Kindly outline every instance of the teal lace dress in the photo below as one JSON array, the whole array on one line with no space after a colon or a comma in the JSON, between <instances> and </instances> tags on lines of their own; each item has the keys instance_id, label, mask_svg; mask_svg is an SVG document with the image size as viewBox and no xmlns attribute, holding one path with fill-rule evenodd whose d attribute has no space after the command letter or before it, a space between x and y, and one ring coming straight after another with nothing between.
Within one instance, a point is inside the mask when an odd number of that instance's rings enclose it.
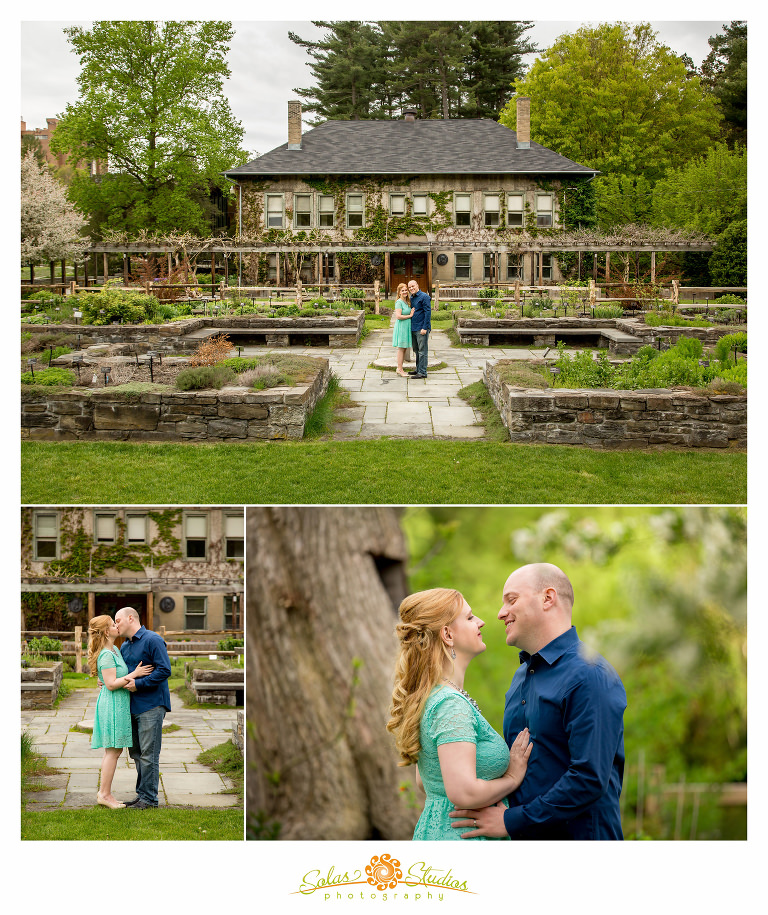
<instances>
[{"instance_id":1,"label":"teal lace dress","mask_svg":"<svg viewBox=\"0 0 768 915\"><path fill-rule=\"evenodd\" d=\"M412 346L411 333L411 322L410 318L402 320L395 318L393 332L393 339L392 343L393 347L402 348L408 348ZM404 314L412 312L410 306L401 299L398 298L395 304L395 312L399 311Z\"/></svg>"},{"instance_id":2,"label":"teal lace dress","mask_svg":"<svg viewBox=\"0 0 768 915\"><path fill-rule=\"evenodd\" d=\"M130 693L124 688L109 690L105 685L100 688L95 711L94 724L91 744L92 748L132 747L132 730L130 710ZM129 672L128 668L119 651L106 648L100 652L97 661L99 677L104 683L102 671L108 668L115 668L115 678L123 677Z\"/></svg>"},{"instance_id":3,"label":"teal lace dress","mask_svg":"<svg viewBox=\"0 0 768 915\"><path fill-rule=\"evenodd\" d=\"M427 699L420 727L421 751L419 757L418 768L426 793L426 804L414 832L413 840L461 840L462 830L452 828L449 814L455 808L445 793L437 747L452 742L471 742L476 744L476 773L478 777L487 780L501 777L509 766L509 749L505 741L463 695L449 687L436 686Z\"/></svg>"}]
</instances>

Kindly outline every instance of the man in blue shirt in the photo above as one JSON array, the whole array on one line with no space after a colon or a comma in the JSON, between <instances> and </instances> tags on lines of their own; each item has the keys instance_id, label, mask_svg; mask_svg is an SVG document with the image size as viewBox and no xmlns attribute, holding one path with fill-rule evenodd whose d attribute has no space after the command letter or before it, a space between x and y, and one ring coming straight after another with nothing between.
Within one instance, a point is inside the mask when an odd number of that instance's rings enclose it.
<instances>
[{"instance_id":1,"label":"man in blue shirt","mask_svg":"<svg viewBox=\"0 0 768 915\"><path fill-rule=\"evenodd\" d=\"M431 329L431 297L425 292L420 291L418 284L415 280L410 280L408 286L412 310L411 321L412 345L413 349L416 354L416 370L407 374L416 379L426 379L428 363L428 335Z\"/></svg>"},{"instance_id":2,"label":"man in blue shirt","mask_svg":"<svg viewBox=\"0 0 768 915\"><path fill-rule=\"evenodd\" d=\"M521 729L528 726L533 747L524 782L508 797L509 809L501 803L481 810L455 810L455 828L478 827L462 835L463 839L481 835L525 840L538 839L623 839L619 801L624 771L623 714L626 707L626 694L618 674L603 658L587 650L571 624L573 589L563 571L551 564L539 563L519 567L507 580L498 617L505 625L507 645L519 647L520 665L507 692L503 725L505 738L510 746Z\"/></svg>"},{"instance_id":3,"label":"man in blue shirt","mask_svg":"<svg viewBox=\"0 0 768 915\"><path fill-rule=\"evenodd\" d=\"M168 681L171 671L170 662L165 642L160 635L143 627L140 623L138 611L129 606L116 611L115 621L119 634L125 640L120 650L123 658L132 670L139 662L154 666L153 671L145 677L137 678L127 687L131 692L132 747L128 749L137 771L136 798L126 803L126 807L141 809L158 806L159 764L162 736L162 726L166 711L171 709Z\"/></svg>"}]
</instances>

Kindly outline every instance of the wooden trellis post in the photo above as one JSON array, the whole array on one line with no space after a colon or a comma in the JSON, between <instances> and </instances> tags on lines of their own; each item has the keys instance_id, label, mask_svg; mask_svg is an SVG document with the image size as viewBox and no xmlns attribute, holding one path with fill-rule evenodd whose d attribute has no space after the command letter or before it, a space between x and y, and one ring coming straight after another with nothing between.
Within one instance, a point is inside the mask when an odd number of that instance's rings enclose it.
<instances>
[{"instance_id":1,"label":"wooden trellis post","mask_svg":"<svg viewBox=\"0 0 768 915\"><path fill-rule=\"evenodd\" d=\"M378 279L374 279L374 291L375 313L377 316L380 312L380 282Z\"/></svg>"},{"instance_id":2,"label":"wooden trellis post","mask_svg":"<svg viewBox=\"0 0 768 915\"><path fill-rule=\"evenodd\" d=\"M76 626L75 629L74 639L75 643L75 673L82 673L82 626Z\"/></svg>"}]
</instances>

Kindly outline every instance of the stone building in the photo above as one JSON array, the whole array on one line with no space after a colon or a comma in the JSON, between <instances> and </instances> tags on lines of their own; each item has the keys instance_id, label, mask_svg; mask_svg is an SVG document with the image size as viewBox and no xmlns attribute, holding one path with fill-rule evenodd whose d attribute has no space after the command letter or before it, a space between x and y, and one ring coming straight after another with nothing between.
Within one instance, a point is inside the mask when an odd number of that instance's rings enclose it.
<instances>
[{"instance_id":1,"label":"stone building","mask_svg":"<svg viewBox=\"0 0 768 915\"><path fill-rule=\"evenodd\" d=\"M288 104L288 142L225 175L236 183L241 239L257 244L260 253L251 255L250 282L281 285L295 280L297 269L304 282L344 282L344 267L355 257L361 281L381 280L390 294L402 282L414 278L426 289L437 281L442 285L494 282L553 283L561 278L554 254L520 246L520 236L561 228L565 201L578 195L598 173L530 140L530 99L518 99L516 132L490 119L420 120L408 110L402 120L330 120L302 134L300 102Z\"/></svg>"},{"instance_id":2,"label":"stone building","mask_svg":"<svg viewBox=\"0 0 768 915\"><path fill-rule=\"evenodd\" d=\"M21 515L22 630L45 629L51 627L35 625L36 614L40 612L41 595L57 595L52 604L66 611L67 619L82 625L98 614L113 614L122 606L138 608L143 624L152 629L225 631L243 629L244 511L239 507L186 506L181 508L136 507L23 507Z\"/></svg>"}]
</instances>

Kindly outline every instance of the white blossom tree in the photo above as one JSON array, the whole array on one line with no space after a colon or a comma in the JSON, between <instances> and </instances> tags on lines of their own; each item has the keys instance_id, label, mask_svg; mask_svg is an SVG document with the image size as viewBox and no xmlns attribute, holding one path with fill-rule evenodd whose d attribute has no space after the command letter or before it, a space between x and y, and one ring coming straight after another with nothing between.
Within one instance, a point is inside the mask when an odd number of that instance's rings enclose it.
<instances>
[{"instance_id":1,"label":"white blossom tree","mask_svg":"<svg viewBox=\"0 0 768 915\"><path fill-rule=\"evenodd\" d=\"M39 164L31 150L21 159L21 260L23 265L32 265L62 259L80 257L88 245L88 239L80 234L85 222L84 218L67 199L65 189L53 176L47 167Z\"/></svg>"}]
</instances>

